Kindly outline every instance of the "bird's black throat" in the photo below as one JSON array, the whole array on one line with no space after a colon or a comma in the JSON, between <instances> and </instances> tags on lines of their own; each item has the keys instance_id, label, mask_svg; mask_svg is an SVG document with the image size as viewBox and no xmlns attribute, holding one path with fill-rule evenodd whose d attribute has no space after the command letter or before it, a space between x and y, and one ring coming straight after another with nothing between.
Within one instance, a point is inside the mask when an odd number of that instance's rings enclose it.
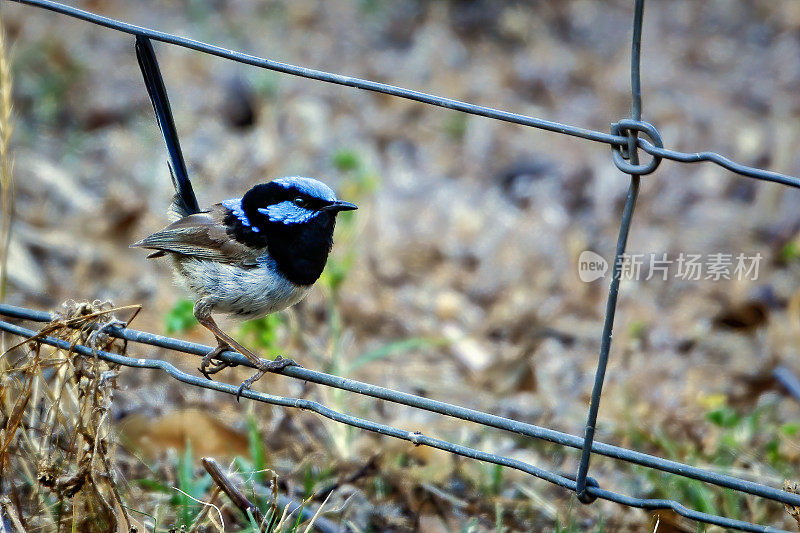
<instances>
[{"instance_id":1,"label":"bird's black throat","mask_svg":"<svg viewBox=\"0 0 800 533\"><path fill-rule=\"evenodd\" d=\"M266 247L281 274L292 283L300 285L312 285L320 276L326 264L332 245L332 240L335 223L335 214L321 212L306 223L298 224L271 223L265 217L257 222L260 231L254 232L250 226L246 226L233 215L229 215L225 220L230 235L241 243L258 248Z\"/></svg>"},{"instance_id":2,"label":"bird's black throat","mask_svg":"<svg viewBox=\"0 0 800 533\"><path fill-rule=\"evenodd\" d=\"M320 213L308 222L300 224L267 223L264 228L267 235L267 247L270 254L275 261L280 272L291 282L300 285L311 285L320 277L326 264L332 245L332 240L335 223L335 216L327 213Z\"/></svg>"}]
</instances>

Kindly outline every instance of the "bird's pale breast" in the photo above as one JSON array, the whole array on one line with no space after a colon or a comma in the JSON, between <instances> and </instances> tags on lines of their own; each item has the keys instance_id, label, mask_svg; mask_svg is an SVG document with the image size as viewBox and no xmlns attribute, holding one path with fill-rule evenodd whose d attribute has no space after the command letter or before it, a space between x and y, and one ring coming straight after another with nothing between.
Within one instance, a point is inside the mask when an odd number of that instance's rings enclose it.
<instances>
[{"instance_id":1,"label":"bird's pale breast","mask_svg":"<svg viewBox=\"0 0 800 533\"><path fill-rule=\"evenodd\" d=\"M267 255L259 257L256 265L245 268L235 265L210 261L184 256L174 256L176 280L190 292L210 302L213 307L213 312L228 313L243 319L254 319L282 310L299 302L308 292L311 287L292 284L278 270L273 259Z\"/></svg>"}]
</instances>

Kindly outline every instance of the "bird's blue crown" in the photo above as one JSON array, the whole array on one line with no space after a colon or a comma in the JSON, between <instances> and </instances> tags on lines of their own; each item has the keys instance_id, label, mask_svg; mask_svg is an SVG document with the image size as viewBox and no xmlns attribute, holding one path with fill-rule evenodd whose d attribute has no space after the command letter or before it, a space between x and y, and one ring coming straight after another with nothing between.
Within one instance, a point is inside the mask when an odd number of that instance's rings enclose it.
<instances>
[{"instance_id":1,"label":"bird's blue crown","mask_svg":"<svg viewBox=\"0 0 800 533\"><path fill-rule=\"evenodd\" d=\"M263 193L263 206L257 208L258 213L264 215L270 222L288 225L306 223L321 213L315 207L337 201L336 195L332 189L320 181L311 178L299 177L282 177L262 186L268 190ZM253 224L246 213L242 203L242 197L222 201L223 206L230 210L232 214L246 227L256 233L260 233L260 228Z\"/></svg>"}]
</instances>

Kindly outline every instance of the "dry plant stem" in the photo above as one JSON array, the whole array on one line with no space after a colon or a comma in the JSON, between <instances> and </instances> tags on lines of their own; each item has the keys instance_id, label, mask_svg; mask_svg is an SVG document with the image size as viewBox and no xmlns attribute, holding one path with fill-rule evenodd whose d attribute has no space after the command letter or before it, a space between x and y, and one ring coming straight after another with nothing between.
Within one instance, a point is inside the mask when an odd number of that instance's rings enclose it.
<instances>
[{"instance_id":1,"label":"dry plant stem","mask_svg":"<svg viewBox=\"0 0 800 533\"><path fill-rule=\"evenodd\" d=\"M26 394L18 398L15 404L4 430L5 436L5 441L1 443L0 454L0 465L5 464L5 457L6 451L16 433L31 396L30 389L28 389Z\"/></svg>"},{"instance_id":2,"label":"dry plant stem","mask_svg":"<svg viewBox=\"0 0 800 533\"><path fill-rule=\"evenodd\" d=\"M213 458L208 457L204 457L201 461L204 467L218 486L240 510L246 519L248 509L260 527L263 527L264 517L260 510L256 506L250 502L244 494L234 486L232 482L227 478Z\"/></svg>"},{"instance_id":3,"label":"dry plant stem","mask_svg":"<svg viewBox=\"0 0 800 533\"><path fill-rule=\"evenodd\" d=\"M122 527L130 530L130 519L114 479L110 425L110 413L117 368L97 357L79 355L71 348L51 350L29 339L24 356L14 363L7 357L3 357L2 377L8 381L12 396L3 388L0 393L7 416L0 441L0 478L10 474L26 480L28 504L17 504L19 518L32 517L37 528L49 531L76 528L81 531L105 531ZM103 332L104 326L125 324L113 318L111 304L107 302L81 303L69 302L62 313L31 338L51 333L72 346L89 343L95 350L114 350L124 354L126 343L119 343Z\"/></svg>"},{"instance_id":4,"label":"dry plant stem","mask_svg":"<svg viewBox=\"0 0 800 533\"><path fill-rule=\"evenodd\" d=\"M12 101L11 102L12 86L11 68L7 45L5 39L5 31L0 23L0 186L2 197L0 204L2 208L2 219L0 223L0 300L4 300L6 294L8 254L13 216L13 161L10 151L10 143L13 130Z\"/></svg>"},{"instance_id":5,"label":"dry plant stem","mask_svg":"<svg viewBox=\"0 0 800 533\"><path fill-rule=\"evenodd\" d=\"M0 511L2 511L0 519L4 520L8 519L14 527L17 532L21 533L25 533L26 530L20 520L10 500L10 499L4 497L0 502ZM10 533L14 530L7 529L8 524L3 521L0 525L3 532L7 531Z\"/></svg>"},{"instance_id":6,"label":"dry plant stem","mask_svg":"<svg viewBox=\"0 0 800 533\"><path fill-rule=\"evenodd\" d=\"M79 329L82 327L81 323L87 322L91 319L121 311L134 310L134 314L126 321L126 328L138 314L142 306L138 304L112 308L62 320L56 320L46 325L33 336L29 337L10 347L5 350L5 354L27 343L35 341L40 338L48 336L55 331L60 330L66 327ZM73 341L73 345L80 343L80 337L75 337Z\"/></svg>"},{"instance_id":7,"label":"dry plant stem","mask_svg":"<svg viewBox=\"0 0 800 533\"><path fill-rule=\"evenodd\" d=\"M798 531L800 532L800 507L796 506L792 506L787 504L785 507L790 516L797 522ZM798 482L794 482L786 480L784 484L784 488L789 492L800 493L800 485Z\"/></svg>"},{"instance_id":8,"label":"dry plant stem","mask_svg":"<svg viewBox=\"0 0 800 533\"><path fill-rule=\"evenodd\" d=\"M332 494L333 493L329 493L317 510L309 522L304 532L305 533L311 533L315 522L319 519L323 508Z\"/></svg>"},{"instance_id":9,"label":"dry plant stem","mask_svg":"<svg viewBox=\"0 0 800 533\"><path fill-rule=\"evenodd\" d=\"M325 503L332 494L334 489L323 489L323 498L318 498L316 493L303 500L299 501L277 492L277 476L274 476L270 487L254 482L252 487L256 494L271 494L272 498L270 506L275 513L279 509L283 509L281 519L270 524L270 531L283 531L280 529L294 513L299 512L303 521L311 521L316 531L320 533L337 533L343 529L332 521L320 516L314 517L319 514L319 510L311 515L313 510L310 505L312 501L321 501L320 508L324 507ZM341 484L350 483L349 477L342 483L337 483L337 490ZM358 478L362 477L359 473Z\"/></svg>"},{"instance_id":10,"label":"dry plant stem","mask_svg":"<svg viewBox=\"0 0 800 533\"><path fill-rule=\"evenodd\" d=\"M212 507L217 505L217 500L222 489L218 487L214 489L214 490L208 502L207 501L208 505L204 505L202 509L196 518L189 531L189 533L194 533L198 531L198 529L209 513Z\"/></svg>"}]
</instances>

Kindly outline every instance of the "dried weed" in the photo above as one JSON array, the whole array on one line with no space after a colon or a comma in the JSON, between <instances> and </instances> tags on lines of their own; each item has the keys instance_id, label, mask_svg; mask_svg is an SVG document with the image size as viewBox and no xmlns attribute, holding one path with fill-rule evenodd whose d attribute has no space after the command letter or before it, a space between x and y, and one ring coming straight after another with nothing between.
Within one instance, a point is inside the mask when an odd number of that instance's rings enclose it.
<instances>
[{"instance_id":1,"label":"dried weed","mask_svg":"<svg viewBox=\"0 0 800 533\"><path fill-rule=\"evenodd\" d=\"M84 344L94 349L124 354L126 344L102 332L107 325L121 323L113 314L128 308L115 308L108 302L68 302L63 305L55 320L44 326L38 335L6 350L0 361L2 423L0 427L0 480L16 480L18 482L0 481L0 493L7 495L20 522L27 530L101 532L116 531L122 520L130 531L130 521L120 495L113 469L114 449L110 435L111 409L119 366L94 357L84 357L73 351L57 349L37 342L37 338L48 335L68 341L71 345Z\"/></svg>"}]
</instances>

